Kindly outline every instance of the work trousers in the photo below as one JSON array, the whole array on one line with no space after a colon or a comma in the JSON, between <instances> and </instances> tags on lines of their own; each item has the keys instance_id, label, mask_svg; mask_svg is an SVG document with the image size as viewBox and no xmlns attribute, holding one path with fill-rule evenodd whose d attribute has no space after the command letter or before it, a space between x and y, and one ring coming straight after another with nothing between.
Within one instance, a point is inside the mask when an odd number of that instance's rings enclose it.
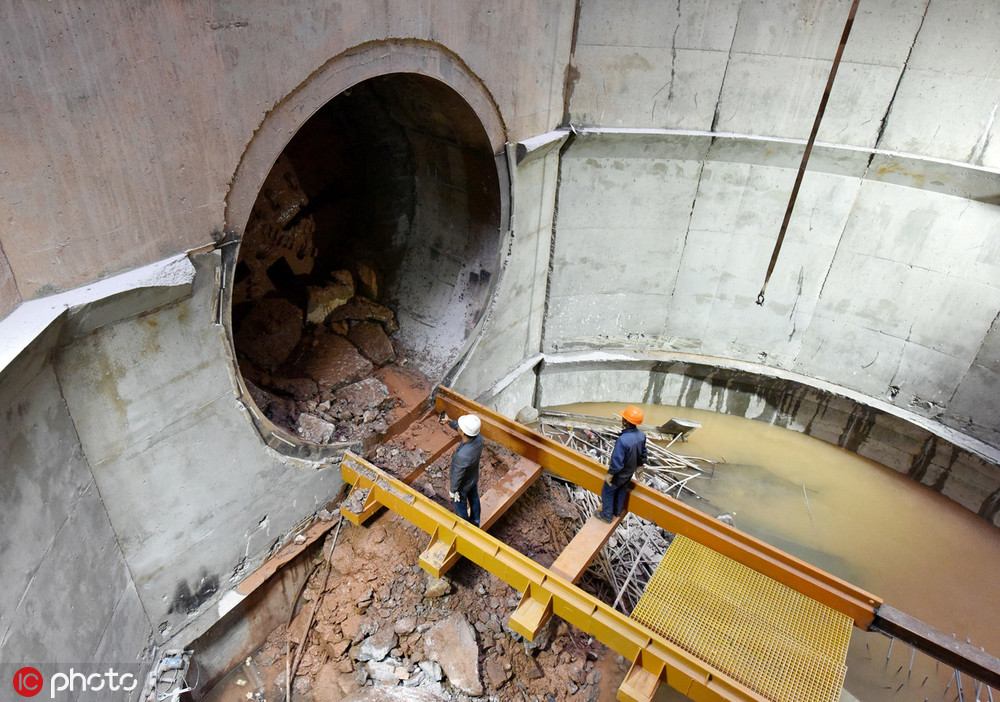
<instances>
[{"instance_id":1,"label":"work trousers","mask_svg":"<svg viewBox=\"0 0 1000 702\"><path fill-rule=\"evenodd\" d=\"M457 516L470 522L478 527L480 523L481 510L480 499L478 493L478 479L468 491L459 493L461 498L460 501L454 502L454 510Z\"/></svg>"},{"instance_id":2,"label":"work trousers","mask_svg":"<svg viewBox=\"0 0 1000 702\"><path fill-rule=\"evenodd\" d=\"M601 499L601 514L605 519L609 520L622 514L624 511L627 494L631 481L631 475L623 476L619 475L613 476L611 486L605 482L602 488Z\"/></svg>"}]
</instances>

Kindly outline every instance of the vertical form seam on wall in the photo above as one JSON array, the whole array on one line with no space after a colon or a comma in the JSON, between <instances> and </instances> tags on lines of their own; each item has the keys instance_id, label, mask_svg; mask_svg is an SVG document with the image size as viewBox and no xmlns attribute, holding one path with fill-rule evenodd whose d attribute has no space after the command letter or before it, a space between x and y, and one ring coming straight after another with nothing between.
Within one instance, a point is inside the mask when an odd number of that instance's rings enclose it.
<instances>
[{"instance_id":1,"label":"vertical form seam on wall","mask_svg":"<svg viewBox=\"0 0 1000 702\"><path fill-rule=\"evenodd\" d=\"M569 132L565 141L559 148L555 189L553 200L553 210L552 223L550 227L549 254L546 276L542 316L539 343L539 352L544 355L546 351L546 335L550 306L556 249L556 235L564 157L567 151L576 138L576 130L570 125ZM535 366L535 386L533 396L533 406L538 407L540 400L540 371L544 362Z\"/></svg>"},{"instance_id":2,"label":"vertical form seam on wall","mask_svg":"<svg viewBox=\"0 0 1000 702\"><path fill-rule=\"evenodd\" d=\"M688 219L681 250L678 257L678 265L676 269L670 292L671 299L676 291L677 280L679 279L679 273L686 249L695 210L700 194L700 188L702 183L704 168L708 159L704 159L699 163L696 187L688 215Z\"/></svg>"},{"instance_id":3,"label":"vertical form seam on wall","mask_svg":"<svg viewBox=\"0 0 1000 702\"><path fill-rule=\"evenodd\" d=\"M848 38L850 34L859 4L860 0L853 0L833 62L826 86L809 136L789 199L788 204L771 257L762 287L756 301L757 305L762 306L764 302L764 294L777 261L804 174L829 98Z\"/></svg>"},{"instance_id":4,"label":"vertical form seam on wall","mask_svg":"<svg viewBox=\"0 0 1000 702\"><path fill-rule=\"evenodd\" d=\"M11 279L13 283L15 296L14 303L11 312L17 309L24 300L20 290L16 274L10 260L7 256L1 238L0 241L0 256L6 264L7 268L10 272Z\"/></svg>"},{"instance_id":5,"label":"vertical form seam on wall","mask_svg":"<svg viewBox=\"0 0 1000 702\"><path fill-rule=\"evenodd\" d=\"M728 73L728 69L732 59L733 51L740 21L740 15L742 11L743 3L741 3L737 13L736 21L734 23L733 32L730 40L730 44L722 77L719 84L719 89L717 97L710 130L712 137L711 143L714 144L716 131L720 112L722 96Z\"/></svg>"},{"instance_id":6,"label":"vertical form seam on wall","mask_svg":"<svg viewBox=\"0 0 1000 702\"><path fill-rule=\"evenodd\" d=\"M13 622L21 608L42 563L50 554L59 535L70 520L83 498L86 488L77 495L72 507L67 512L66 517L56 530L41 556L38 565L31 574L16 605L7 620L7 628L0 637L0 650L5 646L11 634ZM91 481L96 484L91 473Z\"/></svg>"},{"instance_id":7,"label":"vertical form seam on wall","mask_svg":"<svg viewBox=\"0 0 1000 702\"><path fill-rule=\"evenodd\" d=\"M121 540L111 515L108 511L106 502L99 483L93 470L93 464L87 453L78 429L74 415L63 393L62 384L53 356L52 362L56 383L59 388L59 396L66 410L73 428L76 441L79 446L98 497L114 538L118 553L121 558L129 579L136 589L136 595L143 613L152 635L155 635L156 629L145 603L139 591L138 582L127 557L121 544Z\"/></svg>"},{"instance_id":8,"label":"vertical form seam on wall","mask_svg":"<svg viewBox=\"0 0 1000 702\"><path fill-rule=\"evenodd\" d=\"M574 4L574 13L570 41L570 49L564 74L563 97L563 114L561 127L570 127L570 102L579 76L574 63L579 30L582 0L576 0Z\"/></svg>"},{"instance_id":9,"label":"vertical form seam on wall","mask_svg":"<svg viewBox=\"0 0 1000 702\"><path fill-rule=\"evenodd\" d=\"M888 120L905 73L914 48L925 21L931 0L926 0L925 6L920 21L914 35L906 56L903 62L893 91L881 120L878 132L862 178L866 177L869 168L875 157L877 151L880 147L888 124Z\"/></svg>"},{"instance_id":10,"label":"vertical form seam on wall","mask_svg":"<svg viewBox=\"0 0 1000 702\"><path fill-rule=\"evenodd\" d=\"M550 302L556 242L556 234L563 167L563 158L576 136L576 132L571 123L570 102L578 76L574 63L579 32L582 0L575 0L573 22L570 43L570 50L566 65L563 93L563 118L560 126L569 130L566 140L559 148L552 217L549 232L549 255L546 270L545 288L539 334L539 354L545 354L547 323L550 310ZM540 400L540 373L544 360L534 366L533 372L535 376L532 405L538 408Z\"/></svg>"}]
</instances>

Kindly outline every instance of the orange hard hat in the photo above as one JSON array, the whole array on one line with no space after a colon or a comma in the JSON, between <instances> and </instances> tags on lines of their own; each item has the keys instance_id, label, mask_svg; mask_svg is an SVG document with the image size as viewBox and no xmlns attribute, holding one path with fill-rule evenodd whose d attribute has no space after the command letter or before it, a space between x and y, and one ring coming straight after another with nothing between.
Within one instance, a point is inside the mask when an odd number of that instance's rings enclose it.
<instances>
[{"instance_id":1,"label":"orange hard hat","mask_svg":"<svg viewBox=\"0 0 1000 702\"><path fill-rule=\"evenodd\" d=\"M630 423L637 426L641 424L644 416L642 410L635 406L630 405L618 415Z\"/></svg>"}]
</instances>

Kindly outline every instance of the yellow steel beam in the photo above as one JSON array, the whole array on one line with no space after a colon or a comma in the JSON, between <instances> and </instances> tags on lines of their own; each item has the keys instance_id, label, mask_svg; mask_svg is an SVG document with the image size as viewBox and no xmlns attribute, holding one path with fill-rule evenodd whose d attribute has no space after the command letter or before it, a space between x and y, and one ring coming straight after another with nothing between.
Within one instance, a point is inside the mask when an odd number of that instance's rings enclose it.
<instances>
[{"instance_id":1,"label":"yellow steel beam","mask_svg":"<svg viewBox=\"0 0 1000 702\"><path fill-rule=\"evenodd\" d=\"M372 504L384 505L430 535L433 542L440 542L487 570L524 594L523 601L531 601L533 618L554 614L596 638L618 653L634 662L633 667L619 691L618 699L630 702L649 702L662 681L693 699L705 702L745 701L766 702L763 698L733 679L692 656L643 625L621 613L441 506L357 456L347 451L341 465L342 478L353 486L352 495L365 498L356 502L359 511ZM341 512L354 523L357 514L347 507L353 502L350 497L341 505Z\"/></svg>"},{"instance_id":2,"label":"yellow steel beam","mask_svg":"<svg viewBox=\"0 0 1000 702\"><path fill-rule=\"evenodd\" d=\"M481 527L485 532L498 521L509 508L541 475L543 468L536 463L522 457L508 472L483 495L481 502ZM459 561L459 554L447 544L433 540L419 559L424 567L436 577L440 577ZM413 482L404 480L407 485Z\"/></svg>"},{"instance_id":3,"label":"yellow steel beam","mask_svg":"<svg viewBox=\"0 0 1000 702\"><path fill-rule=\"evenodd\" d=\"M673 533L681 534L828 606L852 618L857 627L868 629L882 600L871 594L690 507L651 488L633 481L626 507L631 512ZM497 413L440 385L435 400L437 411L445 410L452 418L472 412L481 418L484 436L541 465L546 469L598 495L608 468L595 460Z\"/></svg>"}]
</instances>

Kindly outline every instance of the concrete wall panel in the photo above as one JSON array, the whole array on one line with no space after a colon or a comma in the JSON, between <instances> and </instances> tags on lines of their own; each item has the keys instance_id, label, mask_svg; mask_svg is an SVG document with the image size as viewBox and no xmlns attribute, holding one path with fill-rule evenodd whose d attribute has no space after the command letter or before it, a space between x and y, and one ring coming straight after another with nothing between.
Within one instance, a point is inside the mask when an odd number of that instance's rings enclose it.
<instances>
[{"instance_id":1,"label":"concrete wall panel","mask_svg":"<svg viewBox=\"0 0 1000 702\"><path fill-rule=\"evenodd\" d=\"M0 590L0 659L6 680L22 665L33 665L47 675L71 665L90 666L130 664L129 672L136 673L136 656L143 650L152 630L142 607L125 606L124 599L135 589L51 365L44 364L30 377L21 379L16 392L2 398L0 443L4 448L4 460L0 464L0 560L3 564L3 586ZM45 361L45 349L34 348L36 358Z\"/></svg>"},{"instance_id":2,"label":"concrete wall panel","mask_svg":"<svg viewBox=\"0 0 1000 702\"><path fill-rule=\"evenodd\" d=\"M702 3L687 0L674 4L644 0L629 0L622 3L585 2L581 4L579 33L574 56L579 76L572 89L571 120L574 124L637 127L658 127L707 130L711 127L740 3L736 0Z\"/></svg>"},{"instance_id":3,"label":"concrete wall panel","mask_svg":"<svg viewBox=\"0 0 1000 702\"><path fill-rule=\"evenodd\" d=\"M47 677L58 671L67 673L72 666L77 672L102 673L110 666L124 666L118 672L129 672L141 679L141 664L136 660L150 638L151 628L143 609L127 599L134 588L96 485L92 480L78 497L71 511L31 574L32 578L11 618L0 648L3 657L5 678L23 665L33 665Z\"/></svg>"},{"instance_id":4,"label":"concrete wall panel","mask_svg":"<svg viewBox=\"0 0 1000 702\"><path fill-rule=\"evenodd\" d=\"M988 203L836 173L807 172L762 306L755 305L786 208L794 170L769 164L770 156L750 148L709 149L701 161L687 158L701 138L694 134L675 160L667 157L680 135L643 133L589 132L564 153L559 203L576 202L578 207L559 206L543 352L601 348L687 351L792 370L907 407L952 427L964 426L976 437L995 444L1000 430L993 419L969 427L968 416L984 417L988 412L972 411L974 392L958 402L963 414L953 416L948 405L980 351L1000 307L1000 288L996 283L998 210Z\"/></svg>"},{"instance_id":5,"label":"concrete wall panel","mask_svg":"<svg viewBox=\"0 0 1000 702\"><path fill-rule=\"evenodd\" d=\"M997 399L1000 395L1000 372L978 364L972 364L955 390L947 405L947 414L940 417L942 422L959 430L984 436L982 438L994 445L1000 444L1000 432L996 428L997 413L996 408ZM979 427L988 427L985 434Z\"/></svg>"},{"instance_id":6,"label":"concrete wall panel","mask_svg":"<svg viewBox=\"0 0 1000 702\"><path fill-rule=\"evenodd\" d=\"M1000 6L994 3L966 0L961 2L929 3L919 32L914 39L912 51L888 117L883 144L885 148L995 167L1000 166L1000 150L996 147L998 129L997 116L1000 93L1000 47L995 38L1000 34Z\"/></svg>"},{"instance_id":7,"label":"concrete wall panel","mask_svg":"<svg viewBox=\"0 0 1000 702\"><path fill-rule=\"evenodd\" d=\"M681 129L708 129L712 123L718 91L725 71L727 56L725 52L643 47L632 50L614 45L578 45L574 57L585 76L574 88L572 123L589 126L662 127Z\"/></svg>"},{"instance_id":8,"label":"concrete wall panel","mask_svg":"<svg viewBox=\"0 0 1000 702\"><path fill-rule=\"evenodd\" d=\"M492 409L509 417L516 417L520 410L528 406L534 406L535 398L535 373L526 371L511 383L495 398L488 404Z\"/></svg>"},{"instance_id":9,"label":"concrete wall panel","mask_svg":"<svg viewBox=\"0 0 1000 702\"><path fill-rule=\"evenodd\" d=\"M224 226L223 209L229 185L244 150L266 114L334 56L364 43L398 37L431 40L457 53L500 105L514 140L550 130L562 116L562 88L573 23L573 4L527 0L462 5L426 0L416 3L347 3L312 8L294 0L267 3L157 2L45 6L29 3L0 8L0 26L19 29L5 33L11 79L0 88L0 145L5 155L5 175L0 191L6 229L3 245L25 300L67 289L207 243ZM109 32L117 38L113 50L108 45Z\"/></svg>"},{"instance_id":10,"label":"concrete wall panel","mask_svg":"<svg viewBox=\"0 0 1000 702\"><path fill-rule=\"evenodd\" d=\"M940 71L909 68L904 75L890 113L882 144L883 148L910 153L921 153L938 158L959 160L994 168L1000 167L1000 155L995 144L997 132L997 106L1000 101L1000 72L989 77L950 75L943 81Z\"/></svg>"},{"instance_id":11,"label":"concrete wall panel","mask_svg":"<svg viewBox=\"0 0 1000 702\"><path fill-rule=\"evenodd\" d=\"M717 112L716 131L744 134L755 134L804 140L810 135L832 66L833 60L749 54L734 54L729 62ZM874 146L884 112L898 77L897 68L842 63L817 138L819 142Z\"/></svg>"},{"instance_id":12,"label":"concrete wall panel","mask_svg":"<svg viewBox=\"0 0 1000 702\"><path fill-rule=\"evenodd\" d=\"M282 457L266 447L237 398L235 380L222 327L213 323L219 259L217 254L197 258L198 273L192 298L145 315L102 328L68 346L59 354L57 366L62 388L141 599L161 641L191 621L265 557L270 548L299 523L335 497L343 483L333 467L318 470L315 463Z\"/></svg>"},{"instance_id":13,"label":"concrete wall panel","mask_svg":"<svg viewBox=\"0 0 1000 702\"><path fill-rule=\"evenodd\" d=\"M0 470L0 558L4 565L4 587L0 589L0 642L6 638L20 603L42 561L93 480L51 368L46 367L14 396L3 398L3 422L0 426L0 445L5 446L5 459Z\"/></svg>"}]
</instances>

